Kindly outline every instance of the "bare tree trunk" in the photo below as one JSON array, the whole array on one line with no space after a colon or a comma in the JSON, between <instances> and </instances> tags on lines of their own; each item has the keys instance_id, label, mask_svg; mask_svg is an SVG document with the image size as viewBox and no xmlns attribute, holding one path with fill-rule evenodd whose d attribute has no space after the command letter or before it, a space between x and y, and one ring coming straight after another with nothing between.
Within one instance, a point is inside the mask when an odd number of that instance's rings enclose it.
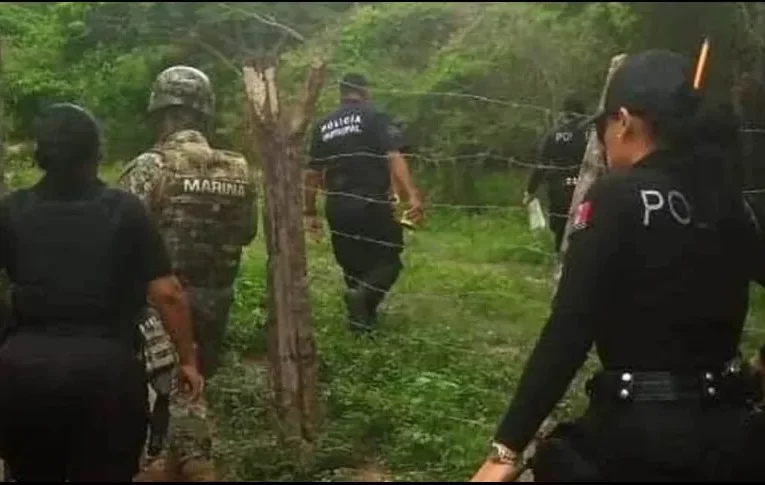
<instances>
[{"instance_id":1,"label":"bare tree trunk","mask_svg":"<svg viewBox=\"0 0 765 485\"><path fill-rule=\"evenodd\" d=\"M314 339L311 323L306 276L306 260L302 210L302 177L303 139L324 79L324 62L312 68L305 86L301 102L293 111L281 108L275 79L276 71L274 65L259 60L243 67L243 76L257 148L261 155L265 190L265 206L264 223L268 254L268 320L270 375L275 405L277 424L281 439L297 452L297 465L306 467L311 461L318 423L317 378L317 363Z\"/></svg>"},{"instance_id":2,"label":"bare tree trunk","mask_svg":"<svg viewBox=\"0 0 765 485\"><path fill-rule=\"evenodd\" d=\"M569 238L575 210L579 205L592 185L606 170L605 154L595 132L591 129L579 174L578 181L573 194L561 248L561 256L558 271L556 271L556 279L560 277L563 256L567 250ZM599 103L598 109L603 109L605 102L605 97L611 78L618 67L623 63L627 56L623 53L612 58Z\"/></svg>"}]
</instances>

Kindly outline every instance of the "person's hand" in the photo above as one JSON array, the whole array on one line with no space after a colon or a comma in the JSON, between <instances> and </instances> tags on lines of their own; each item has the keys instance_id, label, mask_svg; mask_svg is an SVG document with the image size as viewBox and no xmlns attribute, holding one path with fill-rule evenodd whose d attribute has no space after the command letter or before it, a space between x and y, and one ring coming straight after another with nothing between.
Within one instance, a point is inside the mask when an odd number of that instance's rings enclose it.
<instances>
[{"instance_id":1,"label":"person's hand","mask_svg":"<svg viewBox=\"0 0 765 485\"><path fill-rule=\"evenodd\" d=\"M470 480L470 482L512 482L518 479L522 473L523 469L511 464L502 463L489 459L488 459Z\"/></svg>"},{"instance_id":2,"label":"person's hand","mask_svg":"<svg viewBox=\"0 0 765 485\"><path fill-rule=\"evenodd\" d=\"M201 396L204 389L204 379L195 364L179 365L178 373L180 388L189 400L194 401L198 400Z\"/></svg>"},{"instance_id":3,"label":"person's hand","mask_svg":"<svg viewBox=\"0 0 765 485\"><path fill-rule=\"evenodd\" d=\"M316 215L306 215L305 218L305 227L307 231L310 238L315 242L319 242L322 238L322 228L321 224Z\"/></svg>"},{"instance_id":4,"label":"person's hand","mask_svg":"<svg viewBox=\"0 0 765 485\"><path fill-rule=\"evenodd\" d=\"M524 192L523 198L522 201L522 205L527 206L533 199L534 198L533 195L527 192Z\"/></svg>"},{"instance_id":5,"label":"person's hand","mask_svg":"<svg viewBox=\"0 0 765 485\"><path fill-rule=\"evenodd\" d=\"M422 221L424 217L424 213L421 201L419 197L415 195L416 196L410 196L408 203L409 207L404 214L404 218L416 225L419 225Z\"/></svg>"}]
</instances>

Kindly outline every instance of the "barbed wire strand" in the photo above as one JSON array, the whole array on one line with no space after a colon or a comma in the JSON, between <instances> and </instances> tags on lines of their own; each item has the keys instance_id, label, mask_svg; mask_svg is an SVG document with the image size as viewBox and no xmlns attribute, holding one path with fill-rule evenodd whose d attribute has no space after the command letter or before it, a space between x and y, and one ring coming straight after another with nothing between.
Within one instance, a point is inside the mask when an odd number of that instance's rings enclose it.
<instances>
[{"instance_id":1,"label":"barbed wire strand","mask_svg":"<svg viewBox=\"0 0 765 485\"><path fill-rule=\"evenodd\" d=\"M577 171L581 163L570 164L530 162L486 152L469 155L442 156L419 153L404 153L406 158L434 165L439 164L477 160L481 162L503 162L507 169L515 167L556 171ZM450 288L443 293L415 292L411 291L399 292L394 287L387 295L383 305L388 316L400 314L391 308L391 302L403 297L407 299L429 299L455 303L455 295L470 298L507 296L506 292L495 290L484 290L466 291ZM385 332L382 338L395 344L436 347L451 355L472 355L487 358L487 349L478 349L439 341L429 337L400 332ZM383 288L378 288L358 278L344 274L338 266L330 263L329 268L323 267L318 271L309 270L309 285L330 283L339 289L344 287L344 281L346 277L371 290L381 292ZM474 95L467 93L445 93L431 92L423 93L399 90L388 90L392 94L412 96L440 96L476 100L509 107L533 109L545 113L552 113L549 108ZM528 210L524 205L458 204L429 202L424 205L427 210L485 210L515 212ZM485 421L447 414L431 406L426 412L436 420L446 420L475 427L489 434L500 416L487 417ZM503 403L508 403L512 392L512 383L508 382L505 390L478 386L468 382L452 382L461 389ZM378 204L391 204L390 200L384 200L348 192L318 189L324 196L347 197ZM388 247L397 248L401 246L391 242L343 232L329 227L328 234L363 241ZM383 158L377 154L360 152L327 158L319 161L328 162L345 157ZM527 245L516 245L511 248L525 249L552 258L557 257L554 252ZM215 391L225 393L245 393L240 386L214 386ZM328 453L335 451L349 453L355 451L350 447L331 447L321 450ZM428 237L427 251L430 258L438 250L438 246ZM567 213L556 213L545 210L545 216L569 217ZM258 448L255 444L242 443L247 440L243 438L235 440L246 447ZM741 129L745 133L765 133L765 130ZM765 188L743 191L752 194L765 192ZM496 342L480 342L484 347L498 346ZM765 330L755 329L752 332L765 334ZM449 376L450 383L460 376ZM566 406L565 399L558 406ZM540 326L544 317L540 316ZM271 467L259 467L264 470ZM417 238L424 238L418 233Z\"/></svg>"}]
</instances>

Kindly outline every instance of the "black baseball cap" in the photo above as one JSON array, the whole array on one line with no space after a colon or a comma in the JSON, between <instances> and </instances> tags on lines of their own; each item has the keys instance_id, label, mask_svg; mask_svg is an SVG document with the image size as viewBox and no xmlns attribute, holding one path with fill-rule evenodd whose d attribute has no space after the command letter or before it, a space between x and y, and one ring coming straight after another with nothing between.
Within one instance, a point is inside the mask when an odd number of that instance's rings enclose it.
<instances>
[{"instance_id":1,"label":"black baseball cap","mask_svg":"<svg viewBox=\"0 0 765 485\"><path fill-rule=\"evenodd\" d=\"M340 82L340 86L353 89L364 89L368 88L369 84L365 76L361 74L357 73L348 73L342 78Z\"/></svg>"},{"instance_id":2,"label":"black baseball cap","mask_svg":"<svg viewBox=\"0 0 765 485\"><path fill-rule=\"evenodd\" d=\"M700 97L692 85L692 73L690 60L680 54L666 50L649 50L628 57L613 75L606 94L604 108L583 120L580 126L601 122L608 116L616 113L623 107L634 113L648 115L655 119L663 119L687 116L695 112L698 107Z\"/></svg>"}]
</instances>

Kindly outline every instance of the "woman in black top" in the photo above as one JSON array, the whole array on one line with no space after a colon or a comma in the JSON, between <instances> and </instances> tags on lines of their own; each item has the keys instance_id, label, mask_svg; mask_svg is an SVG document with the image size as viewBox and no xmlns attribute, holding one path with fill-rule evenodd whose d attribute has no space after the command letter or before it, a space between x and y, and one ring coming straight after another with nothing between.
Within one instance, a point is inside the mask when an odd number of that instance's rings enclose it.
<instances>
[{"instance_id":1,"label":"woman in black top","mask_svg":"<svg viewBox=\"0 0 765 485\"><path fill-rule=\"evenodd\" d=\"M50 106L41 116L36 135L36 162L47 173L35 186L12 193L0 201L0 268L6 271L11 284L12 314L0 339L0 455L17 481L131 481L137 470L146 432L146 377L137 356L139 341L138 318L150 297L178 348L181 383L194 398L200 394L204 382L198 373L186 297L172 270L162 238L138 199L127 192L106 187L97 177L101 141L97 121L82 108L67 103Z\"/></svg>"},{"instance_id":2,"label":"woman in black top","mask_svg":"<svg viewBox=\"0 0 765 485\"><path fill-rule=\"evenodd\" d=\"M527 364L512 401L494 437L493 451L472 481L510 481L520 470L520 457L541 423L561 398L594 344L603 369L587 384L591 402L583 418L558 427L538 448L532 467L537 481L570 481L739 480L765 477L756 460L755 422L748 408L745 381L735 364L748 302L749 279L762 280L765 248L749 217L730 164L735 161L738 123L729 108L701 109L701 96L691 85L690 63L682 56L666 51L649 51L627 58L611 79L604 110L593 119L607 155L610 172L594 184L576 210L563 272L550 317Z\"/></svg>"}]
</instances>

